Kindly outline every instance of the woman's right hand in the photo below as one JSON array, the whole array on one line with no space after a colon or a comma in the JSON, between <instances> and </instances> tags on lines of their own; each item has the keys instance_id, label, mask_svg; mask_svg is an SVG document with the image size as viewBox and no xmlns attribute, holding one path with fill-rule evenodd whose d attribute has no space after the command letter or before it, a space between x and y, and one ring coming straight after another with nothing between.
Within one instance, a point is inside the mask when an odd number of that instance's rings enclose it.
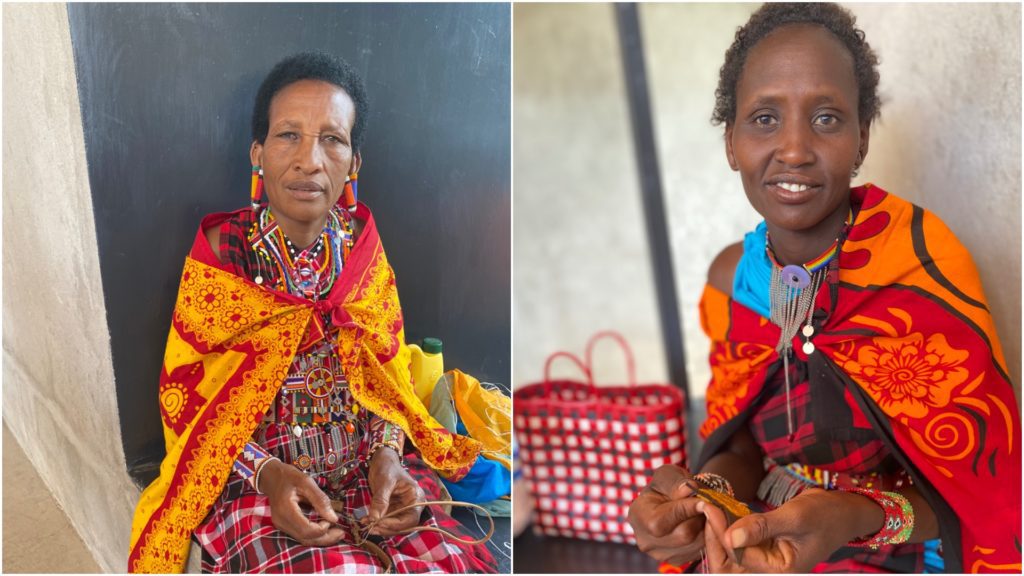
<instances>
[{"instance_id":1,"label":"woman's right hand","mask_svg":"<svg viewBox=\"0 0 1024 576\"><path fill-rule=\"evenodd\" d=\"M340 520L332 508L328 497L311 478L297 468L276 460L265 463L260 475L260 488L270 501L272 520L275 527L305 546L328 546L341 541L345 535L345 531L330 523ZM322 519L315 522L310 521L299 506L301 502L309 503Z\"/></svg>"},{"instance_id":2,"label":"woman's right hand","mask_svg":"<svg viewBox=\"0 0 1024 576\"><path fill-rule=\"evenodd\" d=\"M628 520L633 528L639 549L659 561L679 566L699 558L704 544L703 536L705 516L696 510L699 499L692 496L692 491L684 482L692 476L685 468L674 465L665 465L655 471L652 481L637 497L630 506Z\"/></svg>"}]
</instances>

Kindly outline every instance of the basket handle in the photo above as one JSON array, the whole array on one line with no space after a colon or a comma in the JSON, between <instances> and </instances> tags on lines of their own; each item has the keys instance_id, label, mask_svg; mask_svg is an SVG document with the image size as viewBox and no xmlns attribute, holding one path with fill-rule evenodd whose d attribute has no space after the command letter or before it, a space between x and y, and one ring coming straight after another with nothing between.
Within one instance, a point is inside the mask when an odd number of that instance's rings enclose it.
<instances>
[{"instance_id":1,"label":"basket handle","mask_svg":"<svg viewBox=\"0 0 1024 576\"><path fill-rule=\"evenodd\" d=\"M593 387L591 372L588 367L576 356L566 351L556 351L549 356L545 362L543 383L545 396L550 396L551 390L551 384L550 369L554 361L558 358L563 357L572 360L585 376L588 384Z\"/></svg>"},{"instance_id":2,"label":"basket handle","mask_svg":"<svg viewBox=\"0 0 1024 576\"><path fill-rule=\"evenodd\" d=\"M588 380L593 388L595 385L591 372L593 367L593 352L597 341L606 338L610 338L617 341L624 354L627 363L628 381L630 387L636 386L636 374L634 357L631 349L627 341L622 334L616 331L607 330L599 332L592 336L587 345L585 356L585 361L588 372Z\"/></svg>"}]
</instances>

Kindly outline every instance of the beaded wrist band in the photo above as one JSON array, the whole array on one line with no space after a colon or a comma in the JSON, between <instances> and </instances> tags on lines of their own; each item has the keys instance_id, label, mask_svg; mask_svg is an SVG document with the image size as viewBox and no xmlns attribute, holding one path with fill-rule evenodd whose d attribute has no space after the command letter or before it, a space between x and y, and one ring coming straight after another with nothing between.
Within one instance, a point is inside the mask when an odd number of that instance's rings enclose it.
<instances>
[{"instance_id":1,"label":"beaded wrist band","mask_svg":"<svg viewBox=\"0 0 1024 576\"><path fill-rule=\"evenodd\" d=\"M906 498L897 492L884 492L875 490L859 488L847 488L842 491L860 494L871 499L883 509L885 516L883 527L873 536L865 538L859 538L846 545L854 547L867 547L875 549L883 545L902 544L908 541L913 531L914 525L914 514L912 506Z\"/></svg>"},{"instance_id":2,"label":"beaded wrist band","mask_svg":"<svg viewBox=\"0 0 1024 576\"><path fill-rule=\"evenodd\" d=\"M275 460L280 462L279 458L271 456L260 461L256 464L255 471L253 478L253 486L258 494L263 494L259 487L260 477L261 473L265 467L268 462Z\"/></svg>"},{"instance_id":3,"label":"beaded wrist band","mask_svg":"<svg viewBox=\"0 0 1024 576\"><path fill-rule=\"evenodd\" d=\"M394 449L404 467L404 460L401 446L395 442L387 441L385 442L380 442L373 445L370 449L367 456L367 463L371 462L373 457L377 451L385 447Z\"/></svg>"},{"instance_id":4,"label":"beaded wrist band","mask_svg":"<svg viewBox=\"0 0 1024 576\"><path fill-rule=\"evenodd\" d=\"M702 472L693 476L693 478L710 489L727 495L731 497L735 498L735 493L730 483L723 477L715 473Z\"/></svg>"}]
</instances>

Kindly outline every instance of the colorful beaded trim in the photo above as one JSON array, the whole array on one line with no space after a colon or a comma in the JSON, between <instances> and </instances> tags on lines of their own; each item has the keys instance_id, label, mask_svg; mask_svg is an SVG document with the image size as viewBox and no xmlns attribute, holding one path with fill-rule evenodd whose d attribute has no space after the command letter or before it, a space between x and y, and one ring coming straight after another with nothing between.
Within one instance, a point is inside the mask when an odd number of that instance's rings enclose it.
<instances>
[{"instance_id":1,"label":"colorful beaded trim","mask_svg":"<svg viewBox=\"0 0 1024 576\"><path fill-rule=\"evenodd\" d=\"M857 475L833 472L821 468L795 463L781 465L766 457L765 462L766 475L758 489L758 498L774 507L780 506L798 494L811 487L818 487L829 490L862 488L882 490L897 490L906 485L913 485L912 480L906 472L902 470L895 474L886 475L875 472Z\"/></svg>"},{"instance_id":2,"label":"colorful beaded trim","mask_svg":"<svg viewBox=\"0 0 1024 576\"><path fill-rule=\"evenodd\" d=\"M351 216L336 205L330 210L322 233L312 245L301 251L296 250L279 226L270 209L261 211L258 220L253 223L249 236L250 246L255 257L254 280L257 284L266 284L276 289L313 300L321 298L329 292L340 273L354 243L354 236L350 222Z\"/></svg>"},{"instance_id":3,"label":"colorful beaded trim","mask_svg":"<svg viewBox=\"0 0 1024 576\"><path fill-rule=\"evenodd\" d=\"M836 255L839 249L840 237L837 237L835 241L819 256L803 264L802 266L810 275L825 267ZM785 267L777 260L771 247L770 234L766 233L766 252L773 265L778 268ZM853 220L853 212L851 207L844 225L844 231L848 228Z\"/></svg>"}]
</instances>

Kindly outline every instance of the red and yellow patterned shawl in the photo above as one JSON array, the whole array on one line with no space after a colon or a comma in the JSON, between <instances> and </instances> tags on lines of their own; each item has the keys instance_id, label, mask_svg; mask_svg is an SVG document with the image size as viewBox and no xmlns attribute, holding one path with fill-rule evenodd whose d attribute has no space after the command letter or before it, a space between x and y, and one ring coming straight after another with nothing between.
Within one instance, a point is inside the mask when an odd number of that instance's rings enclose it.
<instances>
[{"instance_id":1,"label":"red and yellow patterned shawl","mask_svg":"<svg viewBox=\"0 0 1024 576\"><path fill-rule=\"evenodd\" d=\"M456 478L468 471L481 450L478 441L449 433L433 419L413 392L409 371L410 354L404 342L403 321L393 271L388 263L371 214L361 203L355 216L367 222L328 298L318 304L267 289L227 272L209 246L204 230L221 224L232 214L218 214L205 217L184 267L166 349L159 394L167 452L157 479L143 491L133 521L128 568L130 572L181 572L187 560L191 535L222 491L235 460L277 394L295 354L309 333L323 334L318 312L330 312L333 325L339 327L339 353L352 395L363 407L400 426L428 464L446 476Z\"/></svg>"},{"instance_id":2,"label":"red and yellow patterned shawl","mask_svg":"<svg viewBox=\"0 0 1024 576\"><path fill-rule=\"evenodd\" d=\"M939 517L947 572L1021 571L1021 440L1019 412L993 323L972 258L947 227L932 214L869 184L852 190L852 202L861 207L840 254L839 282L833 294L823 288L816 303L830 312L822 329L812 340L825 359L811 361L811 386L839 383L848 402L860 405L874 428L910 473ZM700 430L707 439L706 460L745 419L778 358L775 349L780 330L765 318L709 285L701 300L702 326L712 341L711 358L712 380L706 394L708 418ZM794 352L805 361L799 333L794 344Z\"/></svg>"}]
</instances>

